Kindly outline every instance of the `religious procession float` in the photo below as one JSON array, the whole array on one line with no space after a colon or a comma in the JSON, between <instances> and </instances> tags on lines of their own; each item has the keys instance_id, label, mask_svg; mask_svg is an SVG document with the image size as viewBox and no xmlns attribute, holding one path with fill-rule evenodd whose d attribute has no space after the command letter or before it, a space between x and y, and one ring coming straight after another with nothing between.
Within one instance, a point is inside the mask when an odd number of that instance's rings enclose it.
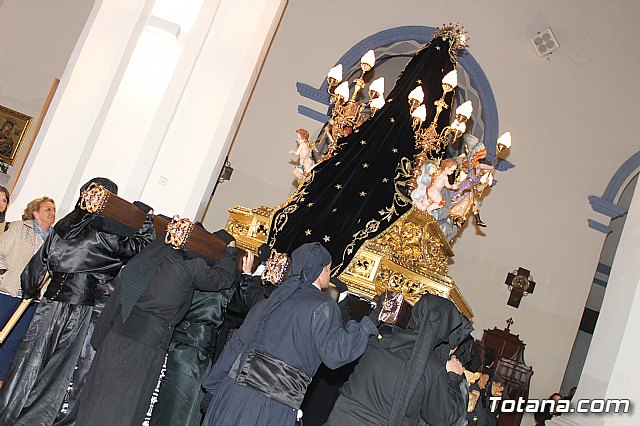
<instances>
[{"instance_id":1,"label":"religious procession float","mask_svg":"<svg viewBox=\"0 0 640 426\"><path fill-rule=\"evenodd\" d=\"M460 25L448 24L437 30L431 41L417 52L403 70L389 94L384 95L384 77L372 81L368 88L368 100L364 95L367 74L376 65L374 51L365 52L350 90L349 80L343 80L342 64L338 64L328 72L326 87L330 100L329 118L317 140L310 142L307 130L298 129L298 149L290 153L299 156L299 165L292 171L298 183L296 191L280 206L250 208L239 206L231 208L226 230L235 236L240 247L254 251L265 242L273 249L262 278L275 283L281 282L288 266L288 254L304 243L320 240L333 256L332 274L346 283L350 292L371 301L388 289L411 303L427 292L450 299L465 316L472 318L474 314L447 269L453 253L451 243L467 219L473 214L476 226L485 226L479 217L478 203L492 185L499 154L511 146L510 134L506 133L495 141L485 141L469 132L474 120L472 102L457 96L458 76L458 56L467 44L467 34Z\"/></svg>"}]
</instances>

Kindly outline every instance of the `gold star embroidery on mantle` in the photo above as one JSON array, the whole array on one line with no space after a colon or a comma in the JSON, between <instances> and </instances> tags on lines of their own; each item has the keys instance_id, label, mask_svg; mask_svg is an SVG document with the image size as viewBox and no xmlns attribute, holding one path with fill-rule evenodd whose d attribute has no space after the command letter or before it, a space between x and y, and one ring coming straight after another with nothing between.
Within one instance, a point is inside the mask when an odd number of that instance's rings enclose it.
<instances>
[{"instance_id":1,"label":"gold star embroidery on mantle","mask_svg":"<svg viewBox=\"0 0 640 426\"><path fill-rule=\"evenodd\" d=\"M362 140L359 142L363 145L366 145L367 143L367 141L366 140Z\"/></svg>"},{"instance_id":2,"label":"gold star embroidery on mantle","mask_svg":"<svg viewBox=\"0 0 640 426\"><path fill-rule=\"evenodd\" d=\"M337 184L336 183L335 188L339 190L340 188L341 190L342 186L341 184Z\"/></svg>"},{"instance_id":3,"label":"gold star embroidery on mantle","mask_svg":"<svg viewBox=\"0 0 640 426\"><path fill-rule=\"evenodd\" d=\"M369 167L368 163L364 163L363 162L362 167L366 169L367 168Z\"/></svg>"},{"instance_id":4,"label":"gold star embroidery on mantle","mask_svg":"<svg viewBox=\"0 0 640 426\"><path fill-rule=\"evenodd\" d=\"M308 207L312 207L314 204L315 203L311 202L307 204Z\"/></svg>"},{"instance_id":5,"label":"gold star embroidery on mantle","mask_svg":"<svg viewBox=\"0 0 640 426\"><path fill-rule=\"evenodd\" d=\"M323 241L326 243L330 241L330 237L327 235L326 234L323 238Z\"/></svg>"},{"instance_id":6,"label":"gold star embroidery on mantle","mask_svg":"<svg viewBox=\"0 0 640 426\"><path fill-rule=\"evenodd\" d=\"M390 120L391 123L395 123L395 118L391 117Z\"/></svg>"},{"instance_id":7,"label":"gold star embroidery on mantle","mask_svg":"<svg viewBox=\"0 0 640 426\"><path fill-rule=\"evenodd\" d=\"M392 151L393 153L397 153L398 151L398 149L397 148L393 148Z\"/></svg>"},{"instance_id":8,"label":"gold star embroidery on mantle","mask_svg":"<svg viewBox=\"0 0 640 426\"><path fill-rule=\"evenodd\" d=\"M358 194L362 197L365 197L366 196L366 192L362 191Z\"/></svg>"},{"instance_id":9,"label":"gold star embroidery on mantle","mask_svg":"<svg viewBox=\"0 0 640 426\"><path fill-rule=\"evenodd\" d=\"M416 83L421 85L422 84L422 80L420 79L419 79L416 81L418 82Z\"/></svg>"},{"instance_id":10,"label":"gold star embroidery on mantle","mask_svg":"<svg viewBox=\"0 0 640 426\"><path fill-rule=\"evenodd\" d=\"M306 237L307 236L310 236L312 232L312 230L311 229L307 229L305 232Z\"/></svg>"},{"instance_id":11,"label":"gold star embroidery on mantle","mask_svg":"<svg viewBox=\"0 0 640 426\"><path fill-rule=\"evenodd\" d=\"M382 181L383 183L387 183L388 182L388 178L383 178Z\"/></svg>"},{"instance_id":12,"label":"gold star embroidery on mantle","mask_svg":"<svg viewBox=\"0 0 640 426\"><path fill-rule=\"evenodd\" d=\"M439 50L442 48L439 46L434 47L437 49L435 50Z\"/></svg>"},{"instance_id":13,"label":"gold star embroidery on mantle","mask_svg":"<svg viewBox=\"0 0 640 426\"><path fill-rule=\"evenodd\" d=\"M341 162L337 162L336 161L335 166L339 166L337 165L341 164Z\"/></svg>"},{"instance_id":14,"label":"gold star embroidery on mantle","mask_svg":"<svg viewBox=\"0 0 640 426\"><path fill-rule=\"evenodd\" d=\"M336 211L339 209L336 208L332 209L332 213L336 212Z\"/></svg>"}]
</instances>

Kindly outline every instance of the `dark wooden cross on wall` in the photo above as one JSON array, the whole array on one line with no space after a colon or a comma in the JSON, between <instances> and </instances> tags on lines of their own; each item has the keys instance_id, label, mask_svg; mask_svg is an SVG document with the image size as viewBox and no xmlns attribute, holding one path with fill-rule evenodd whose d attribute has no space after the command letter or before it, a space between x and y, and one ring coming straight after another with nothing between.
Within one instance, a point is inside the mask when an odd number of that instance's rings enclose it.
<instances>
[{"instance_id":1,"label":"dark wooden cross on wall","mask_svg":"<svg viewBox=\"0 0 640 426\"><path fill-rule=\"evenodd\" d=\"M536 284L531 275L529 270L519 267L517 271L514 271L508 274L505 283L509 287L510 295L507 304L518 309L521 299L529 293L533 293Z\"/></svg>"}]
</instances>

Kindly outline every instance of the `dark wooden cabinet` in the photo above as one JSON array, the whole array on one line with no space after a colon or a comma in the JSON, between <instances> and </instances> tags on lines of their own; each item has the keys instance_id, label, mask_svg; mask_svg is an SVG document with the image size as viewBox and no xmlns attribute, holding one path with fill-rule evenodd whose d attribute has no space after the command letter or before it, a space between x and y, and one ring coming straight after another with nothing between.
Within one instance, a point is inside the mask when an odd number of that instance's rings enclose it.
<instances>
[{"instance_id":1,"label":"dark wooden cabinet","mask_svg":"<svg viewBox=\"0 0 640 426\"><path fill-rule=\"evenodd\" d=\"M500 379L505 387L505 391L509 399L517 401L519 397L528 399L530 381L533 374L533 369L525 364L524 355L525 344L518 336L513 334L508 329L500 330L495 328L492 330L485 330L482 339L482 343L485 348L491 348L495 350L496 356L494 376ZM498 426L519 426L522 420L523 413L503 413L499 415Z\"/></svg>"}]
</instances>

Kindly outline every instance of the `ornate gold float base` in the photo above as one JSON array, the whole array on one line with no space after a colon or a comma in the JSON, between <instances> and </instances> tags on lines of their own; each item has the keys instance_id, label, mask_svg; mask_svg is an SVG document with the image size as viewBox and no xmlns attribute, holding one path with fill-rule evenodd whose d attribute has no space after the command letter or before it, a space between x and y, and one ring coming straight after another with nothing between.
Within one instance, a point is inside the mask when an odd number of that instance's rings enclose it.
<instances>
[{"instance_id":1,"label":"ornate gold float base","mask_svg":"<svg viewBox=\"0 0 640 426\"><path fill-rule=\"evenodd\" d=\"M347 284L350 291L368 299L373 299L385 290L401 291L409 301L415 302L426 292L450 299L462 313L471 320L473 312L452 278L448 276L448 261L454 254L434 218L425 212L412 208L380 235L364 243L343 273L338 277ZM254 209L236 206L229 210L230 216L225 229L236 238L239 247L256 251L259 246L267 241L272 216L275 210L264 206Z\"/></svg>"},{"instance_id":2,"label":"ornate gold float base","mask_svg":"<svg viewBox=\"0 0 640 426\"><path fill-rule=\"evenodd\" d=\"M381 234L363 244L349 265L339 278L346 283L351 291L367 298L372 299L385 290L401 291L409 301L414 303L426 292L450 299L463 314L471 320L473 312L452 278L448 276L448 261L454 254L434 218L425 212L412 208Z\"/></svg>"},{"instance_id":3,"label":"ornate gold float base","mask_svg":"<svg viewBox=\"0 0 640 426\"><path fill-rule=\"evenodd\" d=\"M260 206L259 208L251 209L240 206L235 206L229 210L230 216L224 229L235 237L237 246L244 249L249 249L256 252L259 246L267 242L269 232L269 228L274 209L264 206Z\"/></svg>"}]
</instances>

